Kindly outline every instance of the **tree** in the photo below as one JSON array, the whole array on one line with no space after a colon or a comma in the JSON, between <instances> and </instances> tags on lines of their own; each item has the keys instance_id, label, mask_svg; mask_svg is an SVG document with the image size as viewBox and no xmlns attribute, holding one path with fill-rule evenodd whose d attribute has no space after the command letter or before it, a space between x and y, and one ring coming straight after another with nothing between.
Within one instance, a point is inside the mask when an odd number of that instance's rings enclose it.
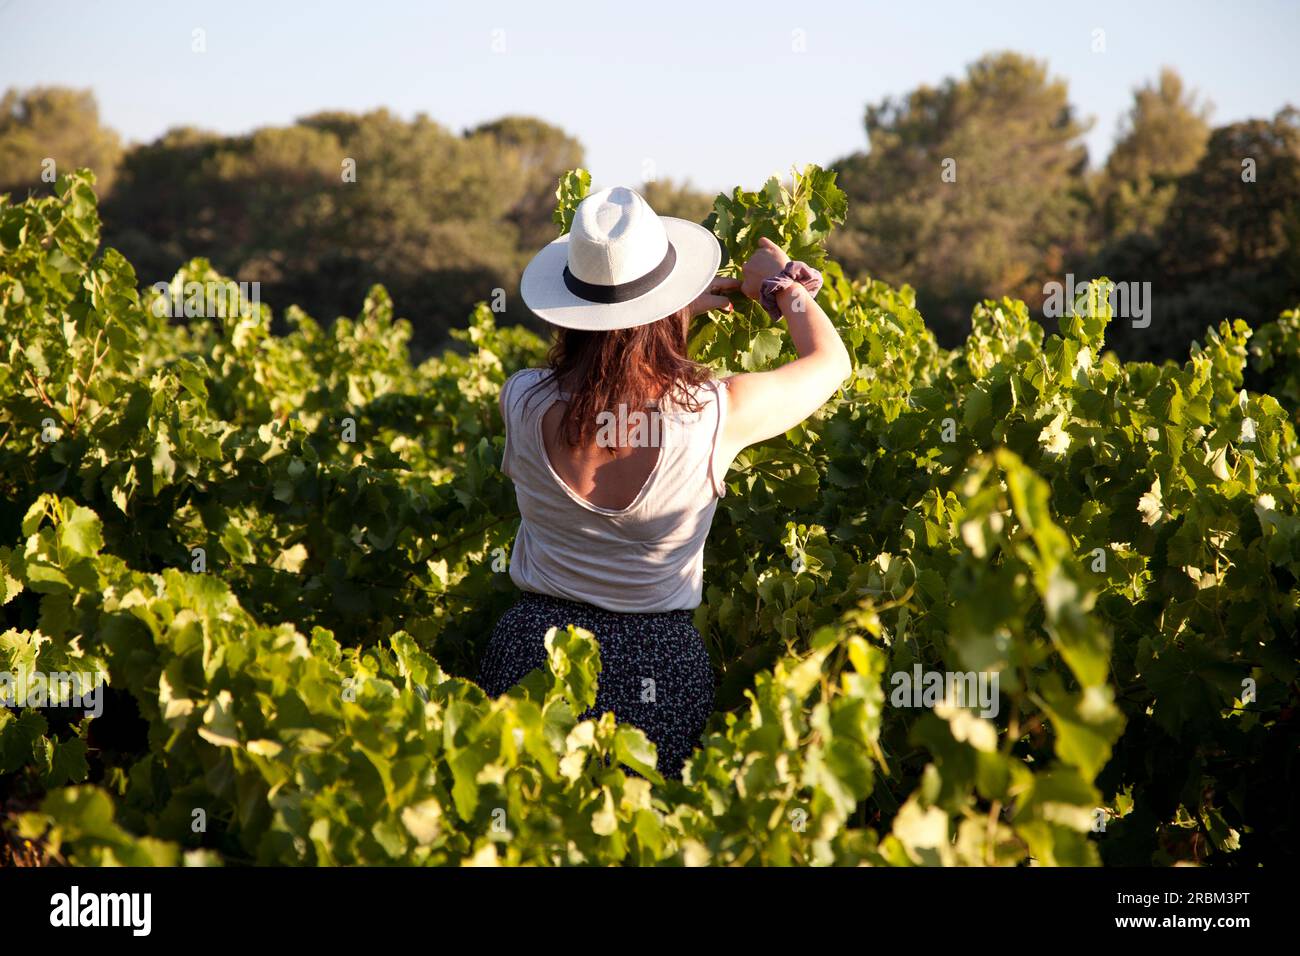
<instances>
[{"instance_id":1,"label":"tree","mask_svg":"<svg viewBox=\"0 0 1300 956\"><path fill-rule=\"evenodd\" d=\"M1198 163L1176 182L1166 215L1154 236L1135 234L1116 237L1102 250L1092 270L1123 280L1152 282L1152 323L1145 331L1118 322L1109 342L1126 358L1162 358L1191 339L1203 340L1206 329L1225 318L1243 318L1256 328L1275 317L1279 310L1300 300L1300 113L1288 106L1271 120L1255 119L1215 128Z\"/></svg>"},{"instance_id":2,"label":"tree","mask_svg":"<svg viewBox=\"0 0 1300 956\"><path fill-rule=\"evenodd\" d=\"M583 165L584 152L581 144L558 128L535 118L520 116L507 116L476 127L467 134L472 138L484 137L489 139L505 152L513 155L519 164L523 179L518 185L516 201L507 214L508 219L518 230L520 246L525 251L540 247L555 237L555 227L551 217L555 202L554 185L566 170Z\"/></svg>"},{"instance_id":3,"label":"tree","mask_svg":"<svg viewBox=\"0 0 1300 956\"><path fill-rule=\"evenodd\" d=\"M698 223L702 223L712 210L714 195L695 190L687 180L679 184L669 178L645 182L639 191L657 214L679 218Z\"/></svg>"},{"instance_id":4,"label":"tree","mask_svg":"<svg viewBox=\"0 0 1300 956\"><path fill-rule=\"evenodd\" d=\"M224 137L189 129L176 130L128 155L118 192L104 210L108 239L131 257L147 283L172 274L178 264L195 255L209 258L217 268L242 280L262 282L264 296L301 304L309 313L326 320L352 311L375 281L391 289L400 313L413 320L417 352L441 343L448 326L480 300L512 301L524 254L555 234L550 219L555 177L547 171L569 163L578 145L558 130L538 121L510 119L459 136L421 114L408 122L382 109L364 114L322 112L285 127L267 127L242 136Z\"/></svg>"},{"instance_id":5,"label":"tree","mask_svg":"<svg viewBox=\"0 0 1300 956\"><path fill-rule=\"evenodd\" d=\"M1195 92L1185 87L1177 71L1165 67L1156 83L1149 83L1134 91L1134 103L1121 124L1120 134L1099 179L1097 202L1106 236L1115 237L1136 233L1152 236L1162 222L1175 192L1178 178L1193 169L1204 152L1210 134L1209 117L1213 106L1199 101Z\"/></svg>"},{"instance_id":6,"label":"tree","mask_svg":"<svg viewBox=\"0 0 1300 956\"><path fill-rule=\"evenodd\" d=\"M864 117L870 149L834 164L851 205L848 227L832 238L832 249L850 273L866 273L892 283L909 282L922 290L919 297L942 339L950 340L968 325L968 303L985 296L1018 295L1036 305L1042 298L1042 280L1058 275L1063 258L1081 244L1084 230L1083 173L1088 156L1080 138L1089 126L1076 118L1063 80L1049 78L1045 64L1014 53L989 54L971 65L962 79L948 78L939 88L921 87L903 98L869 106Z\"/></svg>"},{"instance_id":7,"label":"tree","mask_svg":"<svg viewBox=\"0 0 1300 956\"><path fill-rule=\"evenodd\" d=\"M0 192L20 193L35 187L51 191L56 174L85 166L96 172L98 191L102 197L111 191L123 150L118 134L100 123L97 104L93 92L55 87L39 87L21 91L9 89L0 100Z\"/></svg>"},{"instance_id":8,"label":"tree","mask_svg":"<svg viewBox=\"0 0 1300 956\"><path fill-rule=\"evenodd\" d=\"M1300 207L1300 113L1288 106L1271 120L1250 120L1215 129L1202 158L1179 184L1166 221L1166 235L1181 236L1181 249L1165 253L1163 265L1169 274L1188 282L1202 281L1227 269L1254 272L1272 271L1280 265L1293 265L1297 252L1296 217Z\"/></svg>"}]
</instances>

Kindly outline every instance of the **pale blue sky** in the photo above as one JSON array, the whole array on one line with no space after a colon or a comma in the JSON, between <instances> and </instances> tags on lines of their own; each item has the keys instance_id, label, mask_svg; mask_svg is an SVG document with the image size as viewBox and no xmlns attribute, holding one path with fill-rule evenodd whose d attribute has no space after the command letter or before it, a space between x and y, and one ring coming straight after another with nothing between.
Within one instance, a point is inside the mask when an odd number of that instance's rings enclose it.
<instances>
[{"instance_id":1,"label":"pale blue sky","mask_svg":"<svg viewBox=\"0 0 1300 956\"><path fill-rule=\"evenodd\" d=\"M866 144L861 119L865 104L958 74L983 52L1008 48L1047 60L1053 73L1068 79L1073 104L1098 120L1087 140L1094 164L1105 156L1134 87L1170 64L1215 104L1215 123L1271 115L1289 100L1300 106L1300 3L1293 0L1018 2L753 2L559 3L447 2L228 0L0 0L0 87L55 84L94 88L105 120L131 141L150 140L176 124L239 133L329 108L359 111L383 105L408 118L420 110L455 131L509 113L536 115L580 138L597 184L640 183L649 160L660 177L687 178L703 189L752 186L793 164L826 163ZM207 53L190 51L194 28L206 30ZM1106 52L1092 53L1093 30L1105 29ZM791 33L805 30L806 52L792 53ZM494 52L494 30L504 31L504 52Z\"/></svg>"}]
</instances>

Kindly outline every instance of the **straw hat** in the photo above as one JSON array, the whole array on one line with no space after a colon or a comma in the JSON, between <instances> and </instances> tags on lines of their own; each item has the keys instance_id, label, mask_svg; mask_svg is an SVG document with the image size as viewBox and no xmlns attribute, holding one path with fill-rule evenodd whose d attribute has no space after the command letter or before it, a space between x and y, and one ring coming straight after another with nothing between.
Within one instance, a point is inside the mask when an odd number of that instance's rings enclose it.
<instances>
[{"instance_id":1,"label":"straw hat","mask_svg":"<svg viewBox=\"0 0 1300 956\"><path fill-rule=\"evenodd\" d=\"M634 327L662 319L693 302L713 281L721 260L721 247L716 237L706 228L686 220L656 215L641 195L628 187L615 186L590 194L577 205L571 231L548 244L528 263L521 280L521 294L527 306L544 321L568 328L597 331Z\"/></svg>"}]
</instances>

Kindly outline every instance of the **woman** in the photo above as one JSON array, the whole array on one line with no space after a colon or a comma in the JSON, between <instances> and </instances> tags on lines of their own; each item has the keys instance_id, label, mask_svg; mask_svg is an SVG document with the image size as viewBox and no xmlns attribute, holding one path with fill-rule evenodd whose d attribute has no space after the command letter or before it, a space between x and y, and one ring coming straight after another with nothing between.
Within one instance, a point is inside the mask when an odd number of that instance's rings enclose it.
<instances>
[{"instance_id":1,"label":"woman","mask_svg":"<svg viewBox=\"0 0 1300 956\"><path fill-rule=\"evenodd\" d=\"M536 255L521 278L521 294L531 310L558 329L546 369L523 369L507 379L500 397L507 438L501 470L514 480L522 520L510 559L510 576L524 595L498 622L482 660L480 684L495 697L545 663L544 637L549 627L572 623L594 633L603 661L593 717L611 709L618 720L640 727L657 746L659 772L678 779L713 707L714 681L707 650L691 619L702 598L703 547L729 465L741 449L786 432L816 411L850 375L852 363L836 329L814 299L821 277L765 239L743 268L743 280L716 277L721 251L715 236L695 223L656 215L636 191L617 186L589 195L576 209L572 229ZM737 290L785 318L800 357L777 369L716 379L685 355L690 320L707 310L731 310L727 294Z\"/></svg>"}]
</instances>

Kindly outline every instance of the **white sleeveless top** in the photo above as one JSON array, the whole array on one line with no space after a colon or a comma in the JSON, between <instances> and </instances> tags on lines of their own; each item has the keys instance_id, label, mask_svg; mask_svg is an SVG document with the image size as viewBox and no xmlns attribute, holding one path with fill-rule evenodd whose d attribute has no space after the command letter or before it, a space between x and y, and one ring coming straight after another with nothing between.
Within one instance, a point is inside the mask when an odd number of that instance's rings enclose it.
<instances>
[{"instance_id":1,"label":"white sleeveless top","mask_svg":"<svg viewBox=\"0 0 1300 956\"><path fill-rule=\"evenodd\" d=\"M554 400L568 397L550 377L549 369L529 368L513 374L502 387L507 435L501 470L514 481L521 520L509 560L510 578L521 589L587 603L615 612L656 612L697 607L702 602L703 548L719 497L725 495L722 470L729 463L718 461L719 438L725 421L728 390L720 380L707 381L694 396L703 409L693 413L672 405L659 411L659 453L652 471L633 501L623 509L602 508L583 499L555 472L545 450L540 421ZM633 433L635 419L627 427Z\"/></svg>"}]
</instances>

